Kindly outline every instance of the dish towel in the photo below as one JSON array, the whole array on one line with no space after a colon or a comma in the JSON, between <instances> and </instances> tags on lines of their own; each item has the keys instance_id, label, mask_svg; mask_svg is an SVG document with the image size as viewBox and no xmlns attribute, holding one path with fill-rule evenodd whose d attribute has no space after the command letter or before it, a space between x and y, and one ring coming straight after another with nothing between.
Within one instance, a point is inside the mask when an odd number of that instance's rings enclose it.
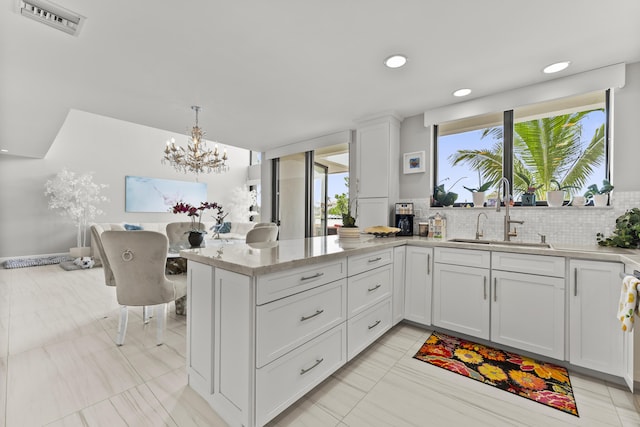
<instances>
[{"instance_id":1,"label":"dish towel","mask_svg":"<svg viewBox=\"0 0 640 427\"><path fill-rule=\"evenodd\" d=\"M640 284L640 280L634 276L628 275L623 278L618 311L617 316L621 323L621 327L623 331L630 332L633 330L634 322L634 314L638 314L638 306L637 302L638 292L638 287Z\"/></svg>"}]
</instances>

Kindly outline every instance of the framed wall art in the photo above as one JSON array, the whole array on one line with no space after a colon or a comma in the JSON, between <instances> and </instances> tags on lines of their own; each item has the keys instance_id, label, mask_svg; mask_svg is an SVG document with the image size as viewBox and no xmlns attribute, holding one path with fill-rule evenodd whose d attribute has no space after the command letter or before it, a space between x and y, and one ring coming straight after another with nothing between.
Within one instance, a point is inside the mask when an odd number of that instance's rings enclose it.
<instances>
[{"instance_id":1,"label":"framed wall art","mask_svg":"<svg viewBox=\"0 0 640 427\"><path fill-rule=\"evenodd\" d=\"M425 151L420 151L416 152L406 153L403 156L403 170L404 174L420 173L424 173L426 171L425 160Z\"/></svg>"},{"instance_id":2,"label":"framed wall art","mask_svg":"<svg viewBox=\"0 0 640 427\"><path fill-rule=\"evenodd\" d=\"M167 212L178 202L183 202L198 206L202 202L207 200L207 183L192 182L135 176L125 176L125 212Z\"/></svg>"}]
</instances>

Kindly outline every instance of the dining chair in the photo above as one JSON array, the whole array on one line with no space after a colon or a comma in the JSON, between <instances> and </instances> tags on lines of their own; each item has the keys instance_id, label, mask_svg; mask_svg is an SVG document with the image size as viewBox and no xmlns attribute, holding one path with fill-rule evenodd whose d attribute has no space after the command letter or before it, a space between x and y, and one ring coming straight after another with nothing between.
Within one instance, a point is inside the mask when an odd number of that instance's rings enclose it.
<instances>
[{"instance_id":1,"label":"dining chair","mask_svg":"<svg viewBox=\"0 0 640 427\"><path fill-rule=\"evenodd\" d=\"M171 280L165 276L165 267L168 248L168 237L162 233L151 231L105 231L101 236L103 248L115 279L117 301L121 305L116 342L119 346L123 345L125 338L128 320L128 306L158 306L156 319L157 325L157 345L162 345L166 319L168 303L186 295L186 275L171 276ZM148 319L145 314L145 324Z\"/></svg>"},{"instance_id":2,"label":"dining chair","mask_svg":"<svg viewBox=\"0 0 640 427\"><path fill-rule=\"evenodd\" d=\"M101 238L102 233L105 231L103 227L97 224L90 225L91 236L94 242L95 242L95 246L98 250L98 256L102 265L104 273L105 279L105 284L108 286L116 286L115 279L107 258L105 254ZM94 253L94 258L98 258L95 255Z\"/></svg>"},{"instance_id":3,"label":"dining chair","mask_svg":"<svg viewBox=\"0 0 640 427\"><path fill-rule=\"evenodd\" d=\"M257 225L253 228L247 232L245 242L247 243L268 242L272 242L277 240L278 233L279 229L277 225L273 223L268 223L265 225Z\"/></svg>"}]
</instances>

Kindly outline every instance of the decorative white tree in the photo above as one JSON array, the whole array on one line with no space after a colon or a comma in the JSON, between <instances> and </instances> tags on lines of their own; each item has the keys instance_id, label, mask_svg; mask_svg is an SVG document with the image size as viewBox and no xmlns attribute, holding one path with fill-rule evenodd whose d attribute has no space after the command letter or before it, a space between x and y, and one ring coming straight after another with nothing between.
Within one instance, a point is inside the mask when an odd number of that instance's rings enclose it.
<instances>
[{"instance_id":1,"label":"decorative white tree","mask_svg":"<svg viewBox=\"0 0 640 427\"><path fill-rule=\"evenodd\" d=\"M51 196L48 205L50 209L61 209L61 215L70 217L75 223L77 227L77 246L82 247L86 246L86 235L88 222L104 212L96 207L95 204L108 201L107 197L99 195L100 191L108 186L104 184L97 184L93 182L93 176L89 173L81 175L77 175L73 172L69 171L66 168L57 174L55 178L46 182L45 187L45 195Z\"/></svg>"},{"instance_id":2,"label":"decorative white tree","mask_svg":"<svg viewBox=\"0 0 640 427\"><path fill-rule=\"evenodd\" d=\"M232 190L228 201L225 205L229 214L230 222L250 222L251 216L256 215L256 212L250 211L251 207L257 205L257 192L254 190L249 191L246 185L241 186L243 187L237 187Z\"/></svg>"}]
</instances>

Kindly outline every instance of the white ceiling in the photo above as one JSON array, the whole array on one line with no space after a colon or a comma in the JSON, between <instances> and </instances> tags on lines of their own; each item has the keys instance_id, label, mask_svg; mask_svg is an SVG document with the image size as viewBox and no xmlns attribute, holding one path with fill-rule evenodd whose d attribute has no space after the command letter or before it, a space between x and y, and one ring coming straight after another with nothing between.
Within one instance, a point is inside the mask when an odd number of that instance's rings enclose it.
<instances>
[{"instance_id":1,"label":"white ceiling","mask_svg":"<svg viewBox=\"0 0 640 427\"><path fill-rule=\"evenodd\" d=\"M0 146L12 154L43 158L70 109L77 109L183 134L194 122L190 105L201 105L200 124L208 133L207 137L230 145L260 151L354 127L355 120L390 110L405 118L439 106L462 101L450 95L456 88L467 87L474 89L470 99L616 63L640 62L640 0L538 0L534 1L474 0L331 0L319 1L281 0L190 0L178 1L126 0L57 0L57 4L88 17L76 38L18 15L15 0L4 0L0 13ZM410 57L406 67L392 71L381 64L385 57L398 51ZM552 77L541 74L542 67L560 60L572 60L569 69Z\"/></svg>"}]
</instances>

